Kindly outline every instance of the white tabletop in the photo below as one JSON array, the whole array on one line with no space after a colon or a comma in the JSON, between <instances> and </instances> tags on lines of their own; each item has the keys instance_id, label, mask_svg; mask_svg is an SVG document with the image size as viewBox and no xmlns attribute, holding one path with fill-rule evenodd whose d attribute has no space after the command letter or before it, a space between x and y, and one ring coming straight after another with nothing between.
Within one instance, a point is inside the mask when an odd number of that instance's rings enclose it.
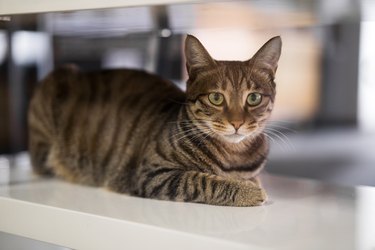
<instances>
[{"instance_id":1,"label":"white tabletop","mask_svg":"<svg viewBox=\"0 0 375 250\"><path fill-rule=\"evenodd\" d=\"M336 186L313 181L272 176L264 174L263 180L271 200L265 206L244 208L211 206L207 205L160 201L133 197L113 193L103 189L70 184L56 179L39 179L32 176L27 166L22 168L0 168L0 216L0 231L31 238L75 249L251 249L374 249L375 245L375 188L365 187L352 187Z\"/></svg>"}]
</instances>

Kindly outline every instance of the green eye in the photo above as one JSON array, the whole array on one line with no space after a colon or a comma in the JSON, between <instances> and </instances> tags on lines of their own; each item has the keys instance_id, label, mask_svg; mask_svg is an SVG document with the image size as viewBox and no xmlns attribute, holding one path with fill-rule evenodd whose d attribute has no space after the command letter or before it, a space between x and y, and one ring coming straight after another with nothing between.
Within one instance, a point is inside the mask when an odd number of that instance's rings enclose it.
<instances>
[{"instance_id":1,"label":"green eye","mask_svg":"<svg viewBox=\"0 0 375 250\"><path fill-rule=\"evenodd\" d=\"M260 104L262 100L262 95L259 93L253 92L255 93L250 93L247 98L247 103L251 106L256 106Z\"/></svg>"},{"instance_id":2,"label":"green eye","mask_svg":"<svg viewBox=\"0 0 375 250\"><path fill-rule=\"evenodd\" d=\"M214 93L210 93L208 96L209 101L214 105L218 106L222 104L224 101L224 96L222 94L215 92Z\"/></svg>"}]
</instances>

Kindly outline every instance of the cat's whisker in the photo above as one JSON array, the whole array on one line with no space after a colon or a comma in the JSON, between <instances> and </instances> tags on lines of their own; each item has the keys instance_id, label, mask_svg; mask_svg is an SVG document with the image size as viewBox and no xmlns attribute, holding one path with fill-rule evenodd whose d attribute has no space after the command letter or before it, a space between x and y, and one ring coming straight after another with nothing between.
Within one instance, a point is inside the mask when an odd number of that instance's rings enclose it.
<instances>
[{"instance_id":1,"label":"cat's whisker","mask_svg":"<svg viewBox=\"0 0 375 250\"><path fill-rule=\"evenodd\" d=\"M206 134L200 134L202 135L198 135L192 138L189 138L189 141L194 142L198 142L198 147L200 147L202 141Z\"/></svg>"},{"instance_id":2,"label":"cat's whisker","mask_svg":"<svg viewBox=\"0 0 375 250\"><path fill-rule=\"evenodd\" d=\"M294 122L295 121L287 120L268 120L268 122L275 123L280 123L289 124L293 124Z\"/></svg>"},{"instance_id":3,"label":"cat's whisker","mask_svg":"<svg viewBox=\"0 0 375 250\"><path fill-rule=\"evenodd\" d=\"M273 129L278 131L279 132L283 131L284 133L291 134L295 134L298 132L295 130L284 127L276 126L266 126L265 129Z\"/></svg>"},{"instance_id":4,"label":"cat's whisker","mask_svg":"<svg viewBox=\"0 0 375 250\"><path fill-rule=\"evenodd\" d=\"M275 124L266 124L266 127L271 128L286 130L289 132L294 133L298 132L297 131L288 127Z\"/></svg>"},{"instance_id":5,"label":"cat's whisker","mask_svg":"<svg viewBox=\"0 0 375 250\"><path fill-rule=\"evenodd\" d=\"M285 134L280 131L276 129L270 128L267 129L271 131L272 131L277 134L281 136L279 137L285 138L286 142L287 140L287 145L289 145L291 150L293 151L297 150L296 149L293 143L289 138L289 137L285 135Z\"/></svg>"},{"instance_id":6,"label":"cat's whisker","mask_svg":"<svg viewBox=\"0 0 375 250\"><path fill-rule=\"evenodd\" d=\"M189 131L191 132L183 133L181 136L173 138L177 141L178 141L187 137L196 136L196 135L202 133L203 135L203 132L199 131Z\"/></svg>"},{"instance_id":7,"label":"cat's whisker","mask_svg":"<svg viewBox=\"0 0 375 250\"><path fill-rule=\"evenodd\" d=\"M203 141L207 139L207 137L212 135L215 133L211 131L210 131L202 138L201 139L198 145L199 147L201 145Z\"/></svg>"},{"instance_id":8,"label":"cat's whisker","mask_svg":"<svg viewBox=\"0 0 375 250\"><path fill-rule=\"evenodd\" d=\"M290 141L289 141L282 136L286 136L284 134L280 135L280 134L274 131L266 129L265 132L269 133L268 134L273 136L277 138L279 142L283 143L278 145L285 145L286 148L284 148L288 151L291 150L295 149L294 148Z\"/></svg>"},{"instance_id":9,"label":"cat's whisker","mask_svg":"<svg viewBox=\"0 0 375 250\"><path fill-rule=\"evenodd\" d=\"M178 141L187 137L192 136L202 135L207 133L208 132L210 131L206 130L208 131L204 130L203 130L196 128L193 129L188 131L183 131L178 134L181 135L182 133L182 136L174 139L177 141Z\"/></svg>"},{"instance_id":10,"label":"cat's whisker","mask_svg":"<svg viewBox=\"0 0 375 250\"><path fill-rule=\"evenodd\" d=\"M176 141L180 141L180 140L190 136L196 135L199 131L190 131L188 132L184 132L177 134L172 137L172 139Z\"/></svg>"},{"instance_id":11,"label":"cat's whisker","mask_svg":"<svg viewBox=\"0 0 375 250\"><path fill-rule=\"evenodd\" d=\"M270 130L266 129L264 131L268 133L268 134L274 136L275 138L273 139L279 139L274 141L276 142L277 141L278 141L282 143L284 144L282 145L288 146L288 144L281 136L274 132Z\"/></svg>"},{"instance_id":12,"label":"cat's whisker","mask_svg":"<svg viewBox=\"0 0 375 250\"><path fill-rule=\"evenodd\" d=\"M171 124L194 124L194 122L204 122L211 121L211 122L214 120L206 119L189 119L185 120L180 120L168 122L166 123Z\"/></svg>"},{"instance_id":13,"label":"cat's whisker","mask_svg":"<svg viewBox=\"0 0 375 250\"><path fill-rule=\"evenodd\" d=\"M196 134L191 136L190 138L187 136L183 138L177 139L177 141L180 140L185 139L189 141L193 142L198 140L199 142L199 139L203 137L206 133L199 133L201 134Z\"/></svg>"},{"instance_id":14,"label":"cat's whisker","mask_svg":"<svg viewBox=\"0 0 375 250\"><path fill-rule=\"evenodd\" d=\"M277 143L279 142L275 142L274 138L266 133L267 132L263 132L264 135L273 143Z\"/></svg>"},{"instance_id":15,"label":"cat's whisker","mask_svg":"<svg viewBox=\"0 0 375 250\"><path fill-rule=\"evenodd\" d=\"M179 135L184 135L184 134L196 131L200 131L202 130L196 127L191 127L191 128L183 130L184 131L180 131L174 134L174 136Z\"/></svg>"},{"instance_id":16,"label":"cat's whisker","mask_svg":"<svg viewBox=\"0 0 375 250\"><path fill-rule=\"evenodd\" d=\"M286 121L276 120L278 121L272 120L267 120L262 124L266 124L268 126L275 127L279 127L283 129L291 131L296 131L291 128L295 123L291 121Z\"/></svg>"},{"instance_id":17,"label":"cat's whisker","mask_svg":"<svg viewBox=\"0 0 375 250\"><path fill-rule=\"evenodd\" d=\"M284 149L283 145L281 144L279 140L277 140L274 138L273 138L271 134L267 134L269 133L265 131L263 131L263 134L274 144L283 149Z\"/></svg>"}]
</instances>

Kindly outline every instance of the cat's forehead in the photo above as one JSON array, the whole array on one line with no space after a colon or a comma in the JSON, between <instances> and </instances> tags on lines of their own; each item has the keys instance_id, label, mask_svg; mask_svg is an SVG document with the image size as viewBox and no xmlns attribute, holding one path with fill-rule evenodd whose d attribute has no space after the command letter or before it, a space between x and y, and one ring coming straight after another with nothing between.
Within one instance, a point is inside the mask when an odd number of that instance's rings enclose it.
<instances>
[{"instance_id":1,"label":"cat's forehead","mask_svg":"<svg viewBox=\"0 0 375 250\"><path fill-rule=\"evenodd\" d=\"M265 92L273 92L274 85L273 84L273 80L270 75L250 65L243 62L231 61L224 61L220 62L219 66L216 71L212 76L216 85L213 87L219 89L223 91L236 92L241 92L253 90L262 90Z\"/></svg>"}]
</instances>

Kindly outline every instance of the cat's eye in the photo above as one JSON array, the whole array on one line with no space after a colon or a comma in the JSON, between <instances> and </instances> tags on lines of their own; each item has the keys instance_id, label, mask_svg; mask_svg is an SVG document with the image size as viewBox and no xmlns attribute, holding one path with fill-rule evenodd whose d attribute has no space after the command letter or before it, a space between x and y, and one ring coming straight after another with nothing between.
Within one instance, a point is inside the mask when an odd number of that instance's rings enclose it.
<instances>
[{"instance_id":1,"label":"cat's eye","mask_svg":"<svg viewBox=\"0 0 375 250\"><path fill-rule=\"evenodd\" d=\"M251 106L256 106L260 104L262 100L262 95L260 93L254 92L255 93L250 93L247 98L247 103Z\"/></svg>"},{"instance_id":2,"label":"cat's eye","mask_svg":"<svg viewBox=\"0 0 375 250\"><path fill-rule=\"evenodd\" d=\"M221 105L224 101L224 96L222 94L215 92L214 93L210 93L208 96L209 101L213 104L217 106Z\"/></svg>"}]
</instances>

